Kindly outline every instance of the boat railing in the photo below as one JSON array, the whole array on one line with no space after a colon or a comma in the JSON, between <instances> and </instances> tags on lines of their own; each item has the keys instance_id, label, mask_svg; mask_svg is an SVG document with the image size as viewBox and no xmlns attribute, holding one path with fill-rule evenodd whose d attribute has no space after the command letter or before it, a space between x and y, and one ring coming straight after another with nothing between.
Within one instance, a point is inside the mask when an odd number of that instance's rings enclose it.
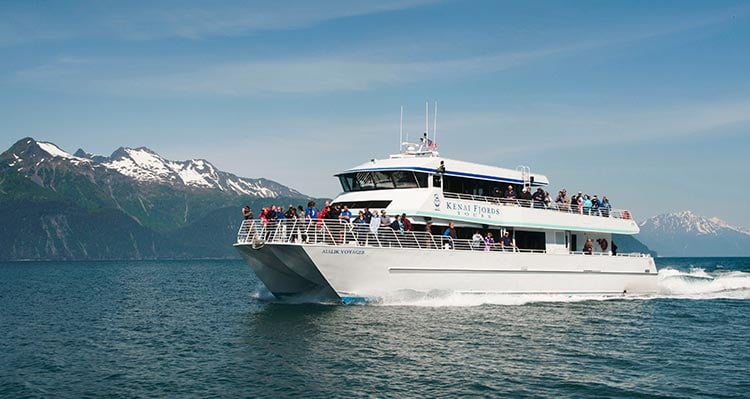
<instances>
[{"instance_id":1,"label":"boat railing","mask_svg":"<svg viewBox=\"0 0 750 399\"><path fill-rule=\"evenodd\" d=\"M499 205L532 208L543 210L554 211L590 216L605 217L621 219L632 219L632 214L629 210L625 210L606 208L583 208L579 209L576 204L564 204L553 202L549 203L538 201L519 199L512 199L460 193L444 192L443 194L445 198L476 201Z\"/></svg>"},{"instance_id":2,"label":"boat railing","mask_svg":"<svg viewBox=\"0 0 750 399\"><path fill-rule=\"evenodd\" d=\"M404 231L394 230L387 226L382 226L373 232L368 224L346 223L335 220L282 219L269 221L257 220L244 220L238 232L237 243L261 246L267 243L296 244L300 245L309 244L319 244L350 247L366 247L399 248L496 252L546 253L546 250L522 249L511 247L505 247L499 243L486 243L482 240L460 239L454 239L448 236L436 235L421 231ZM581 254L583 252L571 252Z\"/></svg>"}]
</instances>

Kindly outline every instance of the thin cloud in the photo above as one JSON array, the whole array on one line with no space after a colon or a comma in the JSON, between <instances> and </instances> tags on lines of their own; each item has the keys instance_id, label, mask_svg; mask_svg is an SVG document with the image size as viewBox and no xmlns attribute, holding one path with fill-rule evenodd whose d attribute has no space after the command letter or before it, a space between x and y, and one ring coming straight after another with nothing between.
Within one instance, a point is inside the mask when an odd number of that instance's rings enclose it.
<instances>
[{"instance_id":1,"label":"thin cloud","mask_svg":"<svg viewBox=\"0 0 750 399\"><path fill-rule=\"evenodd\" d=\"M472 132L478 142L496 137L503 137L502 146L487 146L472 149L464 148L487 160L508 155L523 156L553 151L565 151L583 147L594 148L625 144L634 144L683 137L710 134L716 129L739 124L750 124L750 99L708 103L687 103L658 108L649 107L611 110L593 109L584 110L576 109L561 110L535 109L534 114L512 113L467 113L452 115L452 120L442 123L443 139L461 147L466 132ZM460 131L462 140L455 140L450 135ZM529 137L535 137L530 142Z\"/></svg>"},{"instance_id":2,"label":"thin cloud","mask_svg":"<svg viewBox=\"0 0 750 399\"><path fill-rule=\"evenodd\" d=\"M229 1L203 3L177 1L155 2L147 1L111 2L103 1L89 1L55 4L50 7L41 7L33 2L0 5L0 46L18 45L37 41L60 40L88 37L112 37L125 40L150 40L176 37L190 39L246 35L264 31L299 29L314 26L328 21L420 7L435 3L439 0L402 0L366 1L336 0L321 2L298 0L289 0L282 2L263 2Z\"/></svg>"},{"instance_id":3,"label":"thin cloud","mask_svg":"<svg viewBox=\"0 0 750 399\"><path fill-rule=\"evenodd\" d=\"M746 14L746 7L697 18L680 20L649 26L609 32L594 39L572 40L554 46L473 57L446 59L435 57L429 61L414 61L398 56L383 60L372 61L365 55L358 57L334 55L328 57L275 60L232 60L206 64L161 57L158 64L139 59L99 59L82 66L60 61L19 72L17 75L23 83L32 83L54 89L86 89L112 95L137 96L181 96L202 95L225 96L252 96L273 93L321 93L343 91L362 91L385 86L410 82L454 80L469 76L494 73L558 57L569 56L583 52L630 44L704 27ZM209 11L187 8L172 15L173 22L166 23L164 35L175 35L195 38L215 34L232 34L242 30L295 28L329 19L417 6L428 1L414 1L407 3L387 3L369 6L360 3L338 8L329 5L306 12L282 13L273 8L255 13L231 13L224 9ZM256 24L255 17L271 12L275 17L261 18ZM235 18L222 19L215 16L226 14L239 15ZM137 30L139 35L152 35L148 29ZM63 83L57 79L61 74L67 78ZM189 23L193 18L204 22ZM305 3L299 7L311 7ZM166 15L158 19L169 19Z\"/></svg>"},{"instance_id":4,"label":"thin cloud","mask_svg":"<svg viewBox=\"0 0 750 399\"><path fill-rule=\"evenodd\" d=\"M161 64L150 65L139 60L91 58L63 58L51 63L17 72L15 76L19 84L30 84L53 90L88 90L112 95L129 96L189 96L193 95L234 96L251 96L272 93L320 93L344 91L361 91L399 83L451 79L478 74L496 72L520 66L551 55L563 53L571 50L563 47L522 52L512 52L496 55L424 62L394 61L374 61L341 57L317 58L304 58L274 61L231 62L205 66L197 66L176 72L161 59ZM174 60L171 64L178 64L180 60Z\"/></svg>"}]
</instances>

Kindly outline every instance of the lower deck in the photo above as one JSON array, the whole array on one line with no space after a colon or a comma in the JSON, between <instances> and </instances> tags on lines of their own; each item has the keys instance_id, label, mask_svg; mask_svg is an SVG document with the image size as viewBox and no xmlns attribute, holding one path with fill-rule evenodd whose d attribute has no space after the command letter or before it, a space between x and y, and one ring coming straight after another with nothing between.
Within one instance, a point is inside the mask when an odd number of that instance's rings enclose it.
<instances>
[{"instance_id":1,"label":"lower deck","mask_svg":"<svg viewBox=\"0 0 750 399\"><path fill-rule=\"evenodd\" d=\"M405 248L432 250L452 250L463 251L568 254L603 256L650 257L641 253L616 253L611 234L586 232L525 230L493 226L485 226L481 229L474 227L455 227L456 238L442 234L447 226L436 226L414 225L412 231L399 231L384 225L374 230L368 224L342 223L336 220L325 220L284 219L272 221L244 220L237 237L237 244L254 243L274 243L319 244L350 247L355 246L368 247ZM502 238L505 233L509 234L511 245L505 245ZM591 250L586 250L586 242L590 238L592 243ZM487 239L488 233L492 234L492 240Z\"/></svg>"}]
</instances>

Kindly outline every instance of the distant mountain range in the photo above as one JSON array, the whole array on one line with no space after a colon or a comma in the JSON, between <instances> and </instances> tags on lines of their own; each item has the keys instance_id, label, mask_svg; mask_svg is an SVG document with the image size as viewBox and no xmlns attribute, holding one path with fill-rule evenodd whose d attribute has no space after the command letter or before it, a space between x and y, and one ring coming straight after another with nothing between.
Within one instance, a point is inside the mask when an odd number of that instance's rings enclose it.
<instances>
[{"instance_id":1,"label":"distant mountain range","mask_svg":"<svg viewBox=\"0 0 750 399\"><path fill-rule=\"evenodd\" d=\"M654 250L661 256L673 257L714 256L750 256L750 232L745 229L733 226L719 218L708 218L697 215L689 211L657 215L640 223L641 233L636 237Z\"/></svg>"},{"instance_id":2,"label":"distant mountain range","mask_svg":"<svg viewBox=\"0 0 750 399\"><path fill-rule=\"evenodd\" d=\"M282 205L306 203L308 196L271 180L245 178L221 171L206 160L171 161L146 148L119 148L108 157L89 154L80 149L72 155L52 143L23 138L0 156L0 259L124 259L210 257L237 257L231 245L239 225L241 205L249 204L255 208L272 203Z\"/></svg>"}]
</instances>

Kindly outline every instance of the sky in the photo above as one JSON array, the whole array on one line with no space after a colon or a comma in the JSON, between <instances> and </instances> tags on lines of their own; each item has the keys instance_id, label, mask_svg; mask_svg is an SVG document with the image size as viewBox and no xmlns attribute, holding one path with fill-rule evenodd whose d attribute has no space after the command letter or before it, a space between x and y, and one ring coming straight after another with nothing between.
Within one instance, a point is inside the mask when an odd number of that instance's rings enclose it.
<instances>
[{"instance_id":1,"label":"sky","mask_svg":"<svg viewBox=\"0 0 750 399\"><path fill-rule=\"evenodd\" d=\"M444 157L510 168L525 164L550 179L553 196L560 188L608 196L614 208L628 209L640 220L662 213L689 210L706 217L719 217L736 226L750 228L750 184L744 180L750 170L750 4L746 1L459 1L444 0L312 1L0 1L0 152L26 136L54 143L71 153L79 149L107 156L119 147L148 147L170 160L206 159L221 169L245 177L266 177L315 197L333 197L341 191L334 173L399 151L400 107L404 107L404 132L413 141L425 132L425 103L437 104L437 142Z\"/></svg>"}]
</instances>

